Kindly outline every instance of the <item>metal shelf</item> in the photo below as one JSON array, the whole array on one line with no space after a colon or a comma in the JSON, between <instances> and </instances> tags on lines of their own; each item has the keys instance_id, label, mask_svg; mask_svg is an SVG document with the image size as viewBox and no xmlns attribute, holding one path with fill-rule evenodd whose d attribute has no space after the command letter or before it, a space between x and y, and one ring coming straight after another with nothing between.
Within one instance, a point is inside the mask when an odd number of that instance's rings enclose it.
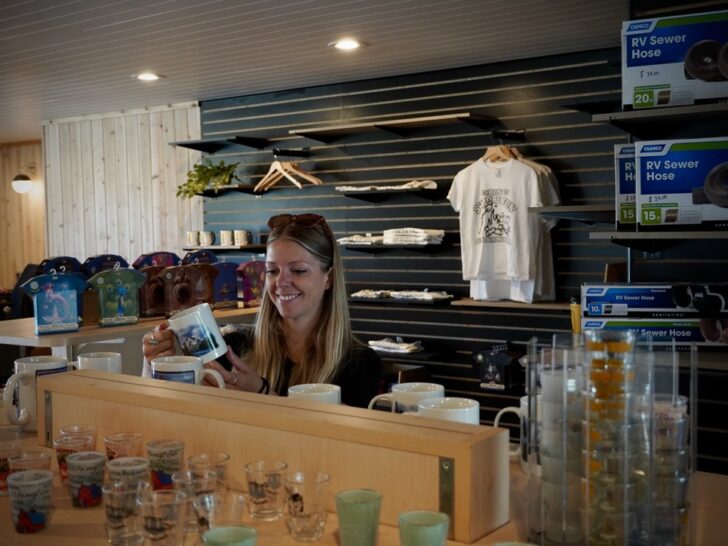
<instances>
[{"instance_id":1,"label":"metal shelf","mask_svg":"<svg viewBox=\"0 0 728 546\"><path fill-rule=\"evenodd\" d=\"M183 247L183 250L188 251L209 250L214 252L225 251L247 251L256 252L267 249L265 244L252 244L250 245L228 245L224 246L220 245L200 246L187 246Z\"/></svg>"},{"instance_id":2,"label":"metal shelf","mask_svg":"<svg viewBox=\"0 0 728 546\"><path fill-rule=\"evenodd\" d=\"M376 190L358 191L340 192L346 197L358 199L374 203L380 202L393 195L411 195L433 201L444 198L444 190L439 187L434 189L412 188L395 188L384 190Z\"/></svg>"},{"instance_id":3,"label":"metal shelf","mask_svg":"<svg viewBox=\"0 0 728 546\"><path fill-rule=\"evenodd\" d=\"M642 232L625 232L609 231L607 232L591 232L588 237L592 240L607 240L619 245L651 253L655 253L675 245L680 242L688 240L717 240L728 239L728 231L684 231Z\"/></svg>"},{"instance_id":4,"label":"metal shelf","mask_svg":"<svg viewBox=\"0 0 728 546\"><path fill-rule=\"evenodd\" d=\"M565 312L570 312L569 302L541 302L527 303L508 301L486 301L476 300L469 298L457 300L451 302L451 306L472 307L480 307L497 308L516 309L528 311L537 310Z\"/></svg>"}]
</instances>

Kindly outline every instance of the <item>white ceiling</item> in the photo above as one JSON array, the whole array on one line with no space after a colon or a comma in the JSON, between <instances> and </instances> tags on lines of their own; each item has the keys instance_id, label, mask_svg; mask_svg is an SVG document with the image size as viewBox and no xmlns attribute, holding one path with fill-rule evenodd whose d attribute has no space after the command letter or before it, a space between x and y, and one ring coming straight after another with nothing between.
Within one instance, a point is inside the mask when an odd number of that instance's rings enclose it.
<instances>
[{"instance_id":1,"label":"white ceiling","mask_svg":"<svg viewBox=\"0 0 728 546\"><path fill-rule=\"evenodd\" d=\"M0 143L40 139L40 121L151 106L364 79L606 47L618 46L622 20L629 18L626 0L332 0L0 0ZM346 54L326 46L329 42L347 34L370 43L366 48ZM132 74L151 69L167 77L147 85L131 78Z\"/></svg>"}]
</instances>

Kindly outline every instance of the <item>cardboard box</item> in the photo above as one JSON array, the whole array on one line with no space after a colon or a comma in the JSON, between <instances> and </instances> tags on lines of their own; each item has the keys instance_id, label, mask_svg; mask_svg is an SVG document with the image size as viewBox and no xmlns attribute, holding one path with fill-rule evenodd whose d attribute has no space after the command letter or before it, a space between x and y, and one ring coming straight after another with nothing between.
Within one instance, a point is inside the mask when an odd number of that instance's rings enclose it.
<instances>
[{"instance_id":1,"label":"cardboard box","mask_svg":"<svg viewBox=\"0 0 728 546\"><path fill-rule=\"evenodd\" d=\"M681 283L671 284L582 284L581 295L581 318L603 318L608 317L678 319L682 318L697 319L705 317L728 317L728 283L698 284Z\"/></svg>"},{"instance_id":2,"label":"cardboard box","mask_svg":"<svg viewBox=\"0 0 728 546\"><path fill-rule=\"evenodd\" d=\"M634 230L636 223L636 179L635 148L635 144L620 144L614 146L615 178L615 220L617 229Z\"/></svg>"},{"instance_id":3,"label":"cardboard box","mask_svg":"<svg viewBox=\"0 0 728 546\"><path fill-rule=\"evenodd\" d=\"M636 166L637 172L636 197L638 230L644 229L687 226L691 229L705 229L728 228L728 137L700 139L655 141L644 141L636 143Z\"/></svg>"},{"instance_id":4,"label":"cardboard box","mask_svg":"<svg viewBox=\"0 0 728 546\"><path fill-rule=\"evenodd\" d=\"M691 104L728 96L728 67L725 62L726 57L725 46L728 35L728 10L703 13L623 22L622 31L622 105L638 109Z\"/></svg>"},{"instance_id":5,"label":"cardboard box","mask_svg":"<svg viewBox=\"0 0 728 546\"><path fill-rule=\"evenodd\" d=\"M654 344L660 346L666 346L671 345L674 339L677 344L690 344L694 343L700 346L711 345L721 345L725 342L719 340L709 341L701 331L701 319L668 319L664 320L658 319L630 319L624 318L606 319L584 318L582 322L582 331L588 329L611 330L635 330L640 337L651 337Z\"/></svg>"}]
</instances>

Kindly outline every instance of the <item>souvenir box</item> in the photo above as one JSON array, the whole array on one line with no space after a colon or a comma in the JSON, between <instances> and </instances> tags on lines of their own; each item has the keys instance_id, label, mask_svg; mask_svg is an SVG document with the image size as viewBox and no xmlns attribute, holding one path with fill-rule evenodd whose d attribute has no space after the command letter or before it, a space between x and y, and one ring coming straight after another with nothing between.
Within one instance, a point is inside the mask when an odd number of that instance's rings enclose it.
<instances>
[{"instance_id":1,"label":"souvenir box","mask_svg":"<svg viewBox=\"0 0 728 546\"><path fill-rule=\"evenodd\" d=\"M91 277L99 272L111 269L127 269L129 266L128 262L121 256L112 254L102 254L87 258L82 265L83 272L89 277Z\"/></svg>"},{"instance_id":2,"label":"souvenir box","mask_svg":"<svg viewBox=\"0 0 728 546\"><path fill-rule=\"evenodd\" d=\"M85 277L77 272L70 272L59 274L46 274L33 277L21 286L33 297L35 330L38 335L50 333L77 331L79 326L79 307L80 295L85 289L87 285Z\"/></svg>"},{"instance_id":3,"label":"souvenir box","mask_svg":"<svg viewBox=\"0 0 728 546\"><path fill-rule=\"evenodd\" d=\"M145 276L145 280L139 290L139 294L140 316L145 317L158 316L162 316L166 313L165 292L165 285L162 273L166 266L145 266L138 270Z\"/></svg>"},{"instance_id":4,"label":"souvenir box","mask_svg":"<svg viewBox=\"0 0 728 546\"><path fill-rule=\"evenodd\" d=\"M188 264L164 268L162 275L165 286L165 314L170 316L179 311L201 303L207 303L214 306L214 280L219 272L210 264Z\"/></svg>"},{"instance_id":5,"label":"souvenir box","mask_svg":"<svg viewBox=\"0 0 728 546\"><path fill-rule=\"evenodd\" d=\"M218 261L215 253L209 250L204 249L200 250L189 252L182 258L182 265L197 263L203 263L212 264Z\"/></svg>"},{"instance_id":6,"label":"souvenir box","mask_svg":"<svg viewBox=\"0 0 728 546\"><path fill-rule=\"evenodd\" d=\"M38 274L60 274L70 272L76 272L83 273L83 269L81 263L76 258L69 256L58 256L45 259L38 265Z\"/></svg>"},{"instance_id":7,"label":"souvenir box","mask_svg":"<svg viewBox=\"0 0 728 546\"><path fill-rule=\"evenodd\" d=\"M109 269L98 273L87 281L98 291L98 301L99 317L98 322L100 326L111 326L137 323L140 314L139 303L139 288L143 283L145 278L143 274L133 269Z\"/></svg>"},{"instance_id":8,"label":"souvenir box","mask_svg":"<svg viewBox=\"0 0 728 546\"><path fill-rule=\"evenodd\" d=\"M171 252L161 251L141 255L133 262L132 267L136 269L149 266L162 266L166 267L179 265L181 262L180 257Z\"/></svg>"},{"instance_id":9,"label":"souvenir box","mask_svg":"<svg viewBox=\"0 0 728 546\"><path fill-rule=\"evenodd\" d=\"M239 280L239 284L238 299L243 301L245 307L255 307L260 305L262 300L265 283L265 263L258 261L251 261L238 266L237 272Z\"/></svg>"},{"instance_id":10,"label":"souvenir box","mask_svg":"<svg viewBox=\"0 0 728 546\"><path fill-rule=\"evenodd\" d=\"M215 309L232 308L236 308L238 304L237 273L238 264L233 262L219 262L212 264L219 274L215 277L214 286Z\"/></svg>"}]
</instances>

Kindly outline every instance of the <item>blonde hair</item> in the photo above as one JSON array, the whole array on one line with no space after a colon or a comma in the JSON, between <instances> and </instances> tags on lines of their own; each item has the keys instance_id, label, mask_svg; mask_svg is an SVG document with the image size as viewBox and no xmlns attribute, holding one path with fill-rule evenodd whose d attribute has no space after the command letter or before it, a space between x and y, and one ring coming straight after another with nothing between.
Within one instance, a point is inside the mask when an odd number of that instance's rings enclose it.
<instances>
[{"instance_id":1,"label":"blonde hair","mask_svg":"<svg viewBox=\"0 0 728 546\"><path fill-rule=\"evenodd\" d=\"M271 231L267 241L268 245L277 240L289 240L296 243L312 254L320 263L322 271L330 271L330 287L324 293L320 322L310 338L309 344L302 362L297 362L291 372L289 384L329 382L334 378L352 348L353 342L342 264L338 246L329 227L322 217L315 225L303 226L299 225L293 221ZM241 357L254 369L269 381L272 389L280 391L284 365L287 359L286 342L281 325L281 318L266 289L263 294L262 303L255 321L252 347Z\"/></svg>"}]
</instances>

